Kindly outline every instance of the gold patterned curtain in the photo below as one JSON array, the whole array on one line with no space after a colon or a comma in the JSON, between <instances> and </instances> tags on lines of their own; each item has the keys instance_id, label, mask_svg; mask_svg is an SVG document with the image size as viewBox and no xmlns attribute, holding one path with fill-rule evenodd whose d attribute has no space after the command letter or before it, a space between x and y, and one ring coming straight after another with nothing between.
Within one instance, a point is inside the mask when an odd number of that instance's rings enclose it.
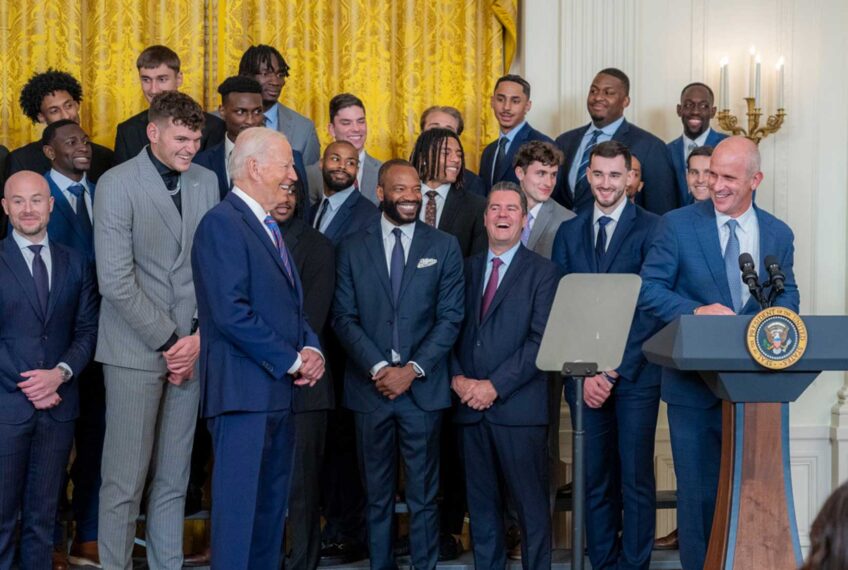
<instances>
[{"instance_id":1,"label":"gold patterned curtain","mask_svg":"<svg viewBox=\"0 0 848 570\"><path fill-rule=\"evenodd\" d=\"M0 3L0 142L13 149L38 137L42 127L31 125L21 113L17 101L21 86L34 73L51 66L68 71L82 80L85 95L82 111L83 125L96 142L112 146L116 124L146 107L138 83L134 60L145 45L165 43L180 55L184 77L183 90L213 110L220 104L216 89L221 80L236 73L241 52L252 43L268 43L279 48L292 68L281 98L284 103L314 120L322 144L328 143L328 100L338 92L350 91L365 101L369 123L368 151L382 159L408 155L418 131L419 114L431 104L454 105L465 115L466 131L462 137L470 167L475 168L482 146L495 136L497 126L487 103L495 81L508 68L515 50L517 0L341 0L316 2L297 0L20 0Z\"/></svg>"}]
</instances>

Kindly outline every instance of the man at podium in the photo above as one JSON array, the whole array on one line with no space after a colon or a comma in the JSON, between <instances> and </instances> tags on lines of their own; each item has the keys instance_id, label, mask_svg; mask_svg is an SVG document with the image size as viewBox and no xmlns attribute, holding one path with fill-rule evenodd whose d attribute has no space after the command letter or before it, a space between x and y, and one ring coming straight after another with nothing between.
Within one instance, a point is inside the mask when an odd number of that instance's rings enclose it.
<instances>
[{"instance_id":1,"label":"man at podium","mask_svg":"<svg viewBox=\"0 0 848 570\"><path fill-rule=\"evenodd\" d=\"M759 265L760 276L765 275L763 260L767 255L775 255L785 275L784 292L774 303L798 312L799 295L793 272L793 233L786 224L753 204L752 195L763 179L757 145L746 138L738 136L726 139L717 146L712 157L709 187L711 199L670 212L660 220L655 239L647 255L641 274L643 281L638 307L655 316L665 325L681 315L729 315L758 313L761 308L741 279L739 255L748 252ZM704 564L715 507L721 458L722 407L720 402L698 375L663 368L661 397L667 403L673 456L678 489L678 519L681 561L684 570L701 570Z\"/></svg>"}]
</instances>

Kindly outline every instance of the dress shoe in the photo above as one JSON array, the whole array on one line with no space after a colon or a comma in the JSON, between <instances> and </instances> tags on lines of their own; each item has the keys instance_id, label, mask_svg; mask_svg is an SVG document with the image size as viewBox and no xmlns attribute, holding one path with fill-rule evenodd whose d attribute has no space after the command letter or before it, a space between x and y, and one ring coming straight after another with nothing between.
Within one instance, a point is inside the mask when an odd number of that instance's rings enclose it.
<instances>
[{"instance_id":1,"label":"dress shoe","mask_svg":"<svg viewBox=\"0 0 848 570\"><path fill-rule=\"evenodd\" d=\"M69 570L69 563L67 554L64 549L54 549L52 556L52 570Z\"/></svg>"},{"instance_id":2,"label":"dress shoe","mask_svg":"<svg viewBox=\"0 0 848 570\"><path fill-rule=\"evenodd\" d=\"M449 533L441 533L439 540L439 560L440 562L458 559L464 550L461 541Z\"/></svg>"},{"instance_id":3,"label":"dress shoe","mask_svg":"<svg viewBox=\"0 0 848 570\"><path fill-rule=\"evenodd\" d=\"M560 486L557 490L557 497L571 497L573 490L573 482L569 482L564 485Z\"/></svg>"},{"instance_id":4,"label":"dress shoe","mask_svg":"<svg viewBox=\"0 0 848 570\"><path fill-rule=\"evenodd\" d=\"M674 529L671 533L663 537L657 538L654 543L654 550L675 550L679 549L678 529Z\"/></svg>"},{"instance_id":5,"label":"dress shoe","mask_svg":"<svg viewBox=\"0 0 848 570\"><path fill-rule=\"evenodd\" d=\"M70 549L69 562L76 566L102 568L99 558L98 545L97 541L78 542L74 541Z\"/></svg>"},{"instance_id":6,"label":"dress shoe","mask_svg":"<svg viewBox=\"0 0 848 570\"><path fill-rule=\"evenodd\" d=\"M362 544L351 542L344 542L326 545L322 548L318 566L326 566L348 564L361 560L367 557L366 549Z\"/></svg>"},{"instance_id":7,"label":"dress shoe","mask_svg":"<svg viewBox=\"0 0 848 570\"><path fill-rule=\"evenodd\" d=\"M184 557L184 566L186 567L211 566L211 547L207 546L206 548L199 552L194 553Z\"/></svg>"}]
</instances>

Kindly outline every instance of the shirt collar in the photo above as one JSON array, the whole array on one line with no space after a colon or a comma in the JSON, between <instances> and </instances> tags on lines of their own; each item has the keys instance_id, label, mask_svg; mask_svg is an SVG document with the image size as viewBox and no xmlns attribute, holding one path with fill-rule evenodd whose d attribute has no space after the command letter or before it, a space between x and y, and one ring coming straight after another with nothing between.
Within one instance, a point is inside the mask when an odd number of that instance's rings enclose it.
<instances>
[{"instance_id":1,"label":"shirt collar","mask_svg":"<svg viewBox=\"0 0 848 570\"><path fill-rule=\"evenodd\" d=\"M422 194L426 199L428 191L433 190L444 200L446 200L447 195L451 188L451 184L443 184L435 188L431 188L422 181Z\"/></svg>"},{"instance_id":2,"label":"shirt collar","mask_svg":"<svg viewBox=\"0 0 848 570\"><path fill-rule=\"evenodd\" d=\"M273 106L272 106L266 111L264 113L266 120L265 126L271 128L277 129L278 125L278 121L279 117L278 112L280 106L280 102L275 102Z\"/></svg>"},{"instance_id":3,"label":"shirt collar","mask_svg":"<svg viewBox=\"0 0 848 570\"><path fill-rule=\"evenodd\" d=\"M695 139L689 139L685 134L683 135L684 149L688 150L689 144L694 143L696 147L705 146L707 138L708 138L711 132L711 128L708 127L700 136Z\"/></svg>"},{"instance_id":4,"label":"shirt collar","mask_svg":"<svg viewBox=\"0 0 848 570\"><path fill-rule=\"evenodd\" d=\"M505 133L501 130L499 138L507 138L510 144L511 144L518 132L527 124L526 119L519 124L514 127L509 131Z\"/></svg>"},{"instance_id":5,"label":"shirt collar","mask_svg":"<svg viewBox=\"0 0 848 570\"><path fill-rule=\"evenodd\" d=\"M487 268L490 266L491 262L494 257L498 257L502 261L504 266L508 266L513 259L521 244L520 239L515 245L508 250L502 254L496 256L491 250L492 249L487 250Z\"/></svg>"},{"instance_id":6,"label":"shirt collar","mask_svg":"<svg viewBox=\"0 0 848 570\"><path fill-rule=\"evenodd\" d=\"M14 240L22 251L32 245L43 245L45 249L49 247L48 235L46 233L42 240L37 242L30 241L25 237L19 234L16 229L12 229L12 235Z\"/></svg>"},{"instance_id":7,"label":"shirt collar","mask_svg":"<svg viewBox=\"0 0 848 570\"><path fill-rule=\"evenodd\" d=\"M400 225L396 225L389 221L383 213L380 219L382 235L383 240L385 240L392 236L392 233L395 228L400 228L404 235L411 241L414 234L415 222Z\"/></svg>"},{"instance_id":8,"label":"shirt collar","mask_svg":"<svg viewBox=\"0 0 848 570\"><path fill-rule=\"evenodd\" d=\"M248 207L260 222L264 224L264 221L268 214L258 202L244 191L235 185L231 192L240 198Z\"/></svg>"},{"instance_id":9,"label":"shirt collar","mask_svg":"<svg viewBox=\"0 0 848 570\"><path fill-rule=\"evenodd\" d=\"M528 214L532 216L534 220L538 217L539 212L544 204L544 202L538 202L534 207L529 210Z\"/></svg>"},{"instance_id":10,"label":"shirt collar","mask_svg":"<svg viewBox=\"0 0 848 570\"><path fill-rule=\"evenodd\" d=\"M51 169L49 173L50 177L59 189L66 192L68 188L75 185L82 185L87 189L89 188L85 172L82 177L78 182L71 179L54 169Z\"/></svg>"},{"instance_id":11,"label":"shirt collar","mask_svg":"<svg viewBox=\"0 0 848 570\"><path fill-rule=\"evenodd\" d=\"M353 185L349 187L330 196L325 198L329 203L329 207L334 211L342 205L347 199L355 190L355 188Z\"/></svg>"},{"instance_id":12,"label":"shirt collar","mask_svg":"<svg viewBox=\"0 0 848 570\"><path fill-rule=\"evenodd\" d=\"M147 153L157 172L160 176L168 189L173 189L172 186L175 187L176 183L179 179L181 172L172 169L157 158L152 151L150 145L146 146Z\"/></svg>"},{"instance_id":13,"label":"shirt collar","mask_svg":"<svg viewBox=\"0 0 848 570\"><path fill-rule=\"evenodd\" d=\"M736 218L732 218L728 215L715 210L716 220L717 226L720 228L724 226L730 219L735 219L738 224L738 228L747 234L752 229L752 225L756 218L756 212L752 203L749 207L748 210Z\"/></svg>"},{"instance_id":14,"label":"shirt collar","mask_svg":"<svg viewBox=\"0 0 848 570\"><path fill-rule=\"evenodd\" d=\"M229 157L233 150L234 150L235 142L231 141L225 133L224 142L225 151L224 155L225 159L225 164L228 164Z\"/></svg>"},{"instance_id":15,"label":"shirt collar","mask_svg":"<svg viewBox=\"0 0 848 570\"><path fill-rule=\"evenodd\" d=\"M601 131L604 135L612 137L625 120L624 115L617 120L609 124L602 128L598 128L594 123L590 123L589 130L588 128L584 137L587 135L592 135L596 131Z\"/></svg>"},{"instance_id":16,"label":"shirt collar","mask_svg":"<svg viewBox=\"0 0 848 570\"><path fill-rule=\"evenodd\" d=\"M605 214L598 208L597 203L594 204L593 209L593 224L597 223L599 218L603 216L607 216L613 220L613 222L618 223L624 209L628 203L628 199L625 197L617 207L614 211L609 214Z\"/></svg>"}]
</instances>

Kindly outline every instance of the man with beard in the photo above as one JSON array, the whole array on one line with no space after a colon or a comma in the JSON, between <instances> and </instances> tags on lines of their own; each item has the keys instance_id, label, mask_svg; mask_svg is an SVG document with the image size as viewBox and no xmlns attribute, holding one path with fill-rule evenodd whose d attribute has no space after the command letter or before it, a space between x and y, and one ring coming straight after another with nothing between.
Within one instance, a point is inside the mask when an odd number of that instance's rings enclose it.
<instances>
[{"instance_id":1,"label":"man with beard","mask_svg":"<svg viewBox=\"0 0 848 570\"><path fill-rule=\"evenodd\" d=\"M660 393L658 367L647 362L641 351L642 343L659 329L658 322L644 312L637 312L633 318L622 363L616 370L607 370L585 380L586 483L586 521L588 554L593 568L649 568L654 538L656 495L653 466L654 441ZM616 141L606 141L595 146L591 153L588 177L595 200L592 210L585 211L561 226L557 234L553 251L553 260L565 275L576 273L639 273L651 242L657 216L632 203L627 199L625 190L632 177L631 155L624 145ZM574 410L574 383L569 380L566 384L565 397Z\"/></svg>"},{"instance_id":2,"label":"man with beard","mask_svg":"<svg viewBox=\"0 0 848 570\"><path fill-rule=\"evenodd\" d=\"M616 68L606 68L597 73L591 84L587 98L587 109L591 119L590 124L565 132L557 138L556 143L565 156L565 166L560 172L554 198L563 205L578 214L584 210L592 210L594 202L586 173L592 149L601 142L616 140L626 145L631 153L639 155L643 168L644 190L636 195L635 202L652 212L660 215L678 206L678 196L674 171L666 145L654 135L628 122L624 116L624 109L630 105L630 80L624 72Z\"/></svg>"},{"instance_id":3,"label":"man with beard","mask_svg":"<svg viewBox=\"0 0 848 570\"><path fill-rule=\"evenodd\" d=\"M334 141L346 141L352 144L356 149L358 154L359 166L354 184L355 188L374 204L379 205L376 196L377 173L382 162L368 154L365 149L367 137L367 122L364 104L361 99L349 93L340 93L331 99L329 105L330 122L327 129ZM321 167L317 163L306 168L309 179L310 199L313 204L321 200Z\"/></svg>"},{"instance_id":4,"label":"man with beard","mask_svg":"<svg viewBox=\"0 0 848 570\"><path fill-rule=\"evenodd\" d=\"M53 167L45 176L55 205L47 228L51 239L85 255L90 264L94 262L92 207L95 185L86 177L91 165L92 147L87 135L77 123L66 118L49 124L42 135L43 151ZM78 565L99 564L97 537L101 460L105 427L105 397L102 370L99 364L93 362L79 373L80 413L76 423L74 436L76 453L70 473L73 491L72 505L76 531L70 554L70 562ZM63 547L60 556L66 556Z\"/></svg>"},{"instance_id":5,"label":"man with beard","mask_svg":"<svg viewBox=\"0 0 848 570\"><path fill-rule=\"evenodd\" d=\"M704 83L694 82L683 88L676 111L683 124L683 134L667 144L678 181L680 205L692 204L695 199L689 189L687 174L688 172L687 159L694 149L704 146L714 147L728 135L711 130L710 123L715 116L717 110L714 104L714 95L712 89Z\"/></svg>"},{"instance_id":6,"label":"man with beard","mask_svg":"<svg viewBox=\"0 0 848 570\"><path fill-rule=\"evenodd\" d=\"M431 128L445 128L454 132L460 137L464 130L464 120L459 110L451 106L431 106L423 112L419 121L421 133ZM478 175L467 168L463 169L463 186L466 191L485 197L485 186L483 181Z\"/></svg>"},{"instance_id":7,"label":"man with beard","mask_svg":"<svg viewBox=\"0 0 848 570\"><path fill-rule=\"evenodd\" d=\"M289 74L290 67L277 49L269 45L259 44L248 48L243 54L239 64L238 74L253 78L261 84L263 108L266 119L265 126L285 134L291 145L293 150L300 153L306 165L315 164L319 159L320 148L314 123L311 120L279 102L280 95Z\"/></svg>"},{"instance_id":8,"label":"man with beard","mask_svg":"<svg viewBox=\"0 0 848 570\"><path fill-rule=\"evenodd\" d=\"M381 218L341 244L337 253L337 282L333 310L333 327L347 352L343 404L354 412L358 450L367 500L366 515L371 565L376 570L396 567L392 547L398 449L406 467L406 500L410 510L410 535L411 565L421 570L435 569L439 553L438 534L439 440L442 411L451 405L448 371L448 356L457 337L464 313L462 258L456 239L417 220L421 205L420 179L416 170L408 161L396 159L384 163L379 172L377 194L384 208Z\"/></svg>"},{"instance_id":9,"label":"man with beard","mask_svg":"<svg viewBox=\"0 0 848 570\"><path fill-rule=\"evenodd\" d=\"M146 47L137 58L136 65L143 95L149 105L155 96L166 91L178 91L183 81L180 58L173 50L160 44ZM148 144L147 131L149 110L144 110L117 125L115 148L115 164L120 164L136 156ZM201 150L216 144L224 138L224 123L220 118L208 113L204 113L205 118L200 145Z\"/></svg>"},{"instance_id":10,"label":"man with beard","mask_svg":"<svg viewBox=\"0 0 848 570\"><path fill-rule=\"evenodd\" d=\"M513 167L514 158L523 143L533 140L539 140L547 142L553 142L548 136L532 128L526 120L526 116L532 105L530 98L530 85L523 77L516 75L505 75L497 80L494 92L491 98L491 106L499 126L499 137L485 148L481 156L480 169L479 173L485 184L486 194L496 182L507 181L519 184Z\"/></svg>"}]
</instances>

